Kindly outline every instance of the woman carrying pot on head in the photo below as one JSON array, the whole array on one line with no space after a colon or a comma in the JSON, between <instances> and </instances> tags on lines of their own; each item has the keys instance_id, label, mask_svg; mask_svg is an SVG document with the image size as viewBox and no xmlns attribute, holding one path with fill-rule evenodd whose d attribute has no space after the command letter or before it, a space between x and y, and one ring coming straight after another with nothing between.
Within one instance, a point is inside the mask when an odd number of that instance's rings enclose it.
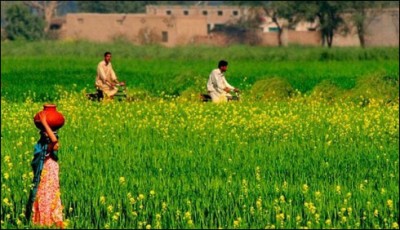
<instances>
[{"instance_id":1,"label":"woman carrying pot on head","mask_svg":"<svg viewBox=\"0 0 400 230\"><path fill-rule=\"evenodd\" d=\"M60 194L59 177L59 169L57 153L59 149L58 136L56 131L50 127L46 118L46 111L41 111L35 116L34 120L37 127L41 129L40 134L40 138L34 148L34 157L31 164L33 169L34 176L33 181L33 188L32 188L26 209L26 217L28 221L32 221L35 226L44 226L48 227L53 226L63 229L62 207ZM62 116L62 124L64 123L64 119Z\"/></svg>"}]
</instances>

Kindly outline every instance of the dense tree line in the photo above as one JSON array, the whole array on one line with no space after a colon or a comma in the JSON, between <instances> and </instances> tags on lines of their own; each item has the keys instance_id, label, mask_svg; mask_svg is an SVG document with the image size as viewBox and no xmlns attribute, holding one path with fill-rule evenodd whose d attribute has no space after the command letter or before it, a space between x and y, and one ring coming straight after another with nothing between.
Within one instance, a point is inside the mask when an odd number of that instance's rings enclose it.
<instances>
[{"instance_id":1,"label":"dense tree line","mask_svg":"<svg viewBox=\"0 0 400 230\"><path fill-rule=\"evenodd\" d=\"M261 16L269 16L276 25L278 36L279 45L282 45L282 41L281 36L283 28L292 29L300 20L311 22L318 20L319 24L317 29L321 31L323 44L331 48L334 32L346 32L348 29L346 22L343 17L344 13L351 13L351 21L356 27L361 46L365 46L365 28L374 16L366 12L373 8L377 14L382 9L386 7L399 7L399 1L6 1L1 1L1 24L4 29L5 33L2 32L2 39L6 38L10 40L22 39L33 40L44 38L50 31L50 22L53 18L69 12L114 13L144 13L147 5L196 5L205 4L210 5L221 4L245 6L250 8L250 14L245 18L241 18L236 25L226 25L225 32L234 34L243 31L248 31L256 28L262 23ZM282 25L278 19L287 19L287 24Z\"/></svg>"}]
</instances>

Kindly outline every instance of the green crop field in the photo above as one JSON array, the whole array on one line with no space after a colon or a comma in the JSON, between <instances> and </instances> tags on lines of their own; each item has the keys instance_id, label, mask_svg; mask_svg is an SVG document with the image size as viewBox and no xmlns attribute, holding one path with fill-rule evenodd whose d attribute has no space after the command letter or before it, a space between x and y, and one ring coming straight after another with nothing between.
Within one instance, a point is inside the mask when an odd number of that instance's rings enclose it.
<instances>
[{"instance_id":1,"label":"green crop field","mask_svg":"<svg viewBox=\"0 0 400 230\"><path fill-rule=\"evenodd\" d=\"M61 197L64 208L63 215L67 228L154 229L229 228L353 228L360 229L399 229L399 48L360 48L264 47L237 46L225 47L187 47L165 48L157 46L134 46L123 43L96 44L81 42L1 42L1 229L35 228L25 221L24 212L33 175L30 164L33 156L33 147L39 136L32 117L47 103L54 103L67 121L59 133L61 146L59 154ZM97 64L108 49L113 53L112 63L120 80L126 81L130 100L93 102L85 99L85 93L92 92ZM216 104L200 102L198 94L204 92L209 73L221 58L229 61L227 80L242 90L240 101Z\"/></svg>"}]
</instances>

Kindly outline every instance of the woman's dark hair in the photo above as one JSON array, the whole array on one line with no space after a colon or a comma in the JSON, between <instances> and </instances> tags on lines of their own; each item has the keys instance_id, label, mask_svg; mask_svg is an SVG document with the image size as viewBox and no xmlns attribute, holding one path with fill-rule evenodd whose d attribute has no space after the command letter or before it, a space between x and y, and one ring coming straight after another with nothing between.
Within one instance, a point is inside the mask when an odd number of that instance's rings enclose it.
<instances>
[{"instance_id":1,"label":"woman's dark hair","mask_svg":"<svg viewBox=\"0 0 400 230\"><path fill-rule=\"evenodd\" d=\"M221 66L228 66L228 62L224 60L220 60L222 61L219 61L218 66L219 69Z\"/></svg>"}]
</instances>

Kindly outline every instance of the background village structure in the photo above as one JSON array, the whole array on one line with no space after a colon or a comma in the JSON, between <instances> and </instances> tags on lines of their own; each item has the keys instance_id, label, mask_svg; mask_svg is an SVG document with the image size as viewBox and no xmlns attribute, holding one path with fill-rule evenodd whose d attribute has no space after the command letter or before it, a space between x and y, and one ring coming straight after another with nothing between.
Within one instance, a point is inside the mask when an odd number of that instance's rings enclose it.
<instances>
[{"instance_id":1,"label":"background village structure","mask_svg":"<svg viewBox=\"0 0 400 230\"><path fill-rule=\"evenodd\" d=\"M161 44L168 47L180 45L197 44L226 45L236 41L226 33L218 32L218 28L225 25L231 25L246 17L250 14L250 8L246 7L219 5L221 6L206 5L176 6L166 5L147 5L145 13L131 14L67 13L63 18L53 21L51 28L57 31L59 39L66 40L86 40L100 42L108 42L120 39L126 40L136 44ZM382 9L378 14L372 12L366 28L365 46L399 46L399 8ZM300 45L319 46L323 43L318 26L318 21L313 23L305 22L299 22L293 30L283 26L281 41L284 46L296 44ZM250 34L240 34L248 40L253 39L258 45L267 46L279 46L277 28L270 17L264 16L258 31L254 31ZM360 42L355 28L350 26L348 33L337 32L334 36L332 46L360 46ZM284 19L278 21L282 25L288 24Z\"/></svg>"}]
</instances>

